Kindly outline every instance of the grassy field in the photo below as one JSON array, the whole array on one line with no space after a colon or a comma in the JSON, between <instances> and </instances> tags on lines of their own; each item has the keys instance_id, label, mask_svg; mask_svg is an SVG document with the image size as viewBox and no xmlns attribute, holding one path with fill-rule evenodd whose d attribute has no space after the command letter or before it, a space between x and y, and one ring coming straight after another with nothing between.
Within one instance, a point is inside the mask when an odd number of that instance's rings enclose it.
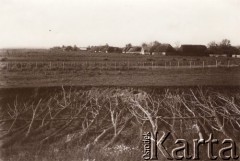
<instances>
[{"instance_id":1,"label":"grassy field","mask_svg":"<svg viewBox=\"0 0 240 161\"><path fill-rule=\"evenodd\" d=\"M58 71L54 72L44 71L40 71L35 73L31 72L2 72L1 75L0 88L18 87L33 87L56 86L119 86L187 86L202 85L200 86L209 85L215 86L228 85L240 85L240 72L239 68L233 68L229 69L221 68L212 68L210 69L169 69L137 71L133 70L134 71Z\"/></svg>"},{"instance_id":2,"label":"grassy field","mask_svg":"<svg viewBox=\"0 0 240 161\"><path fill-rule=\"evenodd\" d=\"M99 53L77 52L51 52L47 51L35 52L18 52L9 52L1 53L0 86L2 88L15 87L30 87L53 86L59 86L63 85L74 86L177 86L200 85L240 85L240 59L232 58L189 57L173 57L154 55L155 56L145 55L109 54Z\"/></svg>"},{"instance_id":3,"label":"grassy field","mask_svg":"<svg viewBox=\"0 0 240 161\"><path fill-rule=\"evenodd\" d=\"M221 57L217 58L211 57L192 57L172 56L150 55L125 54L123 53L93 53L85 51L71 52L58 51L58 52L54 51L50 51L46 50L45 52L41 51L37 52L29 52L25 51L21 52L17 51L11 52L2 52L0 55L0 59L6 58L6 61L99 61L105 61L103 62L109 61L118 62L127 61L134 62L161 61L182 60L202 61L203 60L208 61L211 63L215 63L216 59L220 61L232 60L230 62L235 63L239 64L240 60L235 58L227 58Z\"/></svg>"}]
</instances>

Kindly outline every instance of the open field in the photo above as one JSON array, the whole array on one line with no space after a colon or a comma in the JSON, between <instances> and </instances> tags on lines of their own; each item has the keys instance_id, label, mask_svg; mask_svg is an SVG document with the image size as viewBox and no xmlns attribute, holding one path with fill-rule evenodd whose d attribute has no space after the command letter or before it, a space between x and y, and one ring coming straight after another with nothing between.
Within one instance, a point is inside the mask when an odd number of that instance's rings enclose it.
<instances>
[{"instance_id":1,"label":"open field","mask_svg":"<svg viewBox=\"0 0 240 161\"><path fill-rule=\"evenodd\" d=\"M240 85L240 72L239 68L211 68L209 69L172 69L150 70L134 71L136 70L128 71L59 71L51 72L47 71L29 72L24 71L20 72L1 72L1 88L27 87L62 86L60 85L69 86L173 86L210 85L214 86L229 85Z\"/></svg>"},{"instance_id":2,"label":"open field","mask_svg":"<svg viewBox=\"0 0 240 161\"><path fill-rule=\"evenodd\" d=\"M1 74L0 79L0 87L3 88L13 87L56 86L66 85L75 86L176 86L199 85L240 85L240 59L232 58L193 57L173 57L154 55L156 56L144 55L112 54L80 52L63 52L58 53L45 51L47 52L24 52L2 53L1 55L0 70Z\"/></svg>"}]
</instances>

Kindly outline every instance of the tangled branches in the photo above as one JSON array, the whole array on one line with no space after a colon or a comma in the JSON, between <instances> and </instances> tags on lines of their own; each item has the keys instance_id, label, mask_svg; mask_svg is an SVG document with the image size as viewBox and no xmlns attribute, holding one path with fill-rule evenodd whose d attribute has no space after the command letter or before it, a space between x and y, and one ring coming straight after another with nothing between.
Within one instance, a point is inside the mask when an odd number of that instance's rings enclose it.
<instances>
[{"instance_id":1,"label":"tangled branches","mask_svg":"<svg viewBox=\"0 0 240 161\"><path fill-rule=\"evenodd\" d=\"M194 135L204 139L210 133L215 133L219 135L234 139L239 145L240 141L238 135L240 131L240 123L239 119L240 113L240 98L237 94L231 96L200 89L191 89L183 91L176 91L165 90L154 94L150 94L141 90L129 89L102 89L80 90L64 89L63 86L61 92L42 98L36 98L32 101L22 102L16 98L13 104L5 104L2 108L2 113L0 122L5 130L3 135L0 138L3 142L2 148L6 148L15 145L20 145L30 143L39 143L43 144L61 141L68 145L80 144L87 145L88 148L102 142L106 148L117 142L122 142L140 144L143 131L150 131L154 133L170 131L173 138L184 137L190 137Z\"/></svg>"}]
</instances>

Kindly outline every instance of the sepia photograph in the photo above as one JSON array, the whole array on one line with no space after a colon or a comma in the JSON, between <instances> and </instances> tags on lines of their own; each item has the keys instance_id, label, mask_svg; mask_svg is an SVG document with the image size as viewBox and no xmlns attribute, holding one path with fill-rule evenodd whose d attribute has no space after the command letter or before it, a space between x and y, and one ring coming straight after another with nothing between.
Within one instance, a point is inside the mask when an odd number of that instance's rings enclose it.
<instances>
[{"instance_id":1,"label":"sepia photograph","mask_svg":"<svg viewBox=\"0 0 240 161\"><path fill-rule=\"evenodd\" d=\"M235 0L0 0L0 161L133 161L156 160L163 161L178 160L221 161L225 160L240 161L240 0Z\"/></svg>"}]
</instances>

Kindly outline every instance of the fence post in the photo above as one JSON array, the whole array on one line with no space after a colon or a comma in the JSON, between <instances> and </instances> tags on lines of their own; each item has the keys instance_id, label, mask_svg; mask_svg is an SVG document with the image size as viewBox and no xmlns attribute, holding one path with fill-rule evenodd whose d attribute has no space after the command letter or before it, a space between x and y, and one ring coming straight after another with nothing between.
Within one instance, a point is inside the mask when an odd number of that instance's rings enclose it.
<instances>
[{"instance_id":1,"label":"fence post","mask_svg":"<svg viewBox=\"0 0 240 161\"><path fill-rule=\"evenodd\" d=\"M216 67L218 67L218 61L216 59Z\"/></svg>"},{"instance_id":2,"label":"fence post","mask_svg":"<svg viewBox=\"0 0 240 161\"><path fill-rule=\"evenodd\" d=\"M153 61L152 60L152 70L154 65Z\"/></svg>"},{"instance_id":3,"label":"fence post","mask_svg":"<svg viewBox=\"0 0 240 161\"><path fill-rule=\"evenodd\" d=\"M203 60L203 69L205 66L205 62Z\"/></svg>"},{"instance_id":4,"label":"fence post","mask_svg":"<svg viewBox=\"0 0 240 161\"><path fill-rule=\"evenodd\" d=\"M51 62L49 62L49 68L51 71L52 66L51 68Z\"/></svg>"},{"instance_id":5,"label":"fence post","mask_svg":"<svg viewBox=\"0 0 240 161\"><path fill-rule=\"evenodd\" d=\"M230 60L228 60L228 69L230 66Z\"/></svg>"}]
</instances>

